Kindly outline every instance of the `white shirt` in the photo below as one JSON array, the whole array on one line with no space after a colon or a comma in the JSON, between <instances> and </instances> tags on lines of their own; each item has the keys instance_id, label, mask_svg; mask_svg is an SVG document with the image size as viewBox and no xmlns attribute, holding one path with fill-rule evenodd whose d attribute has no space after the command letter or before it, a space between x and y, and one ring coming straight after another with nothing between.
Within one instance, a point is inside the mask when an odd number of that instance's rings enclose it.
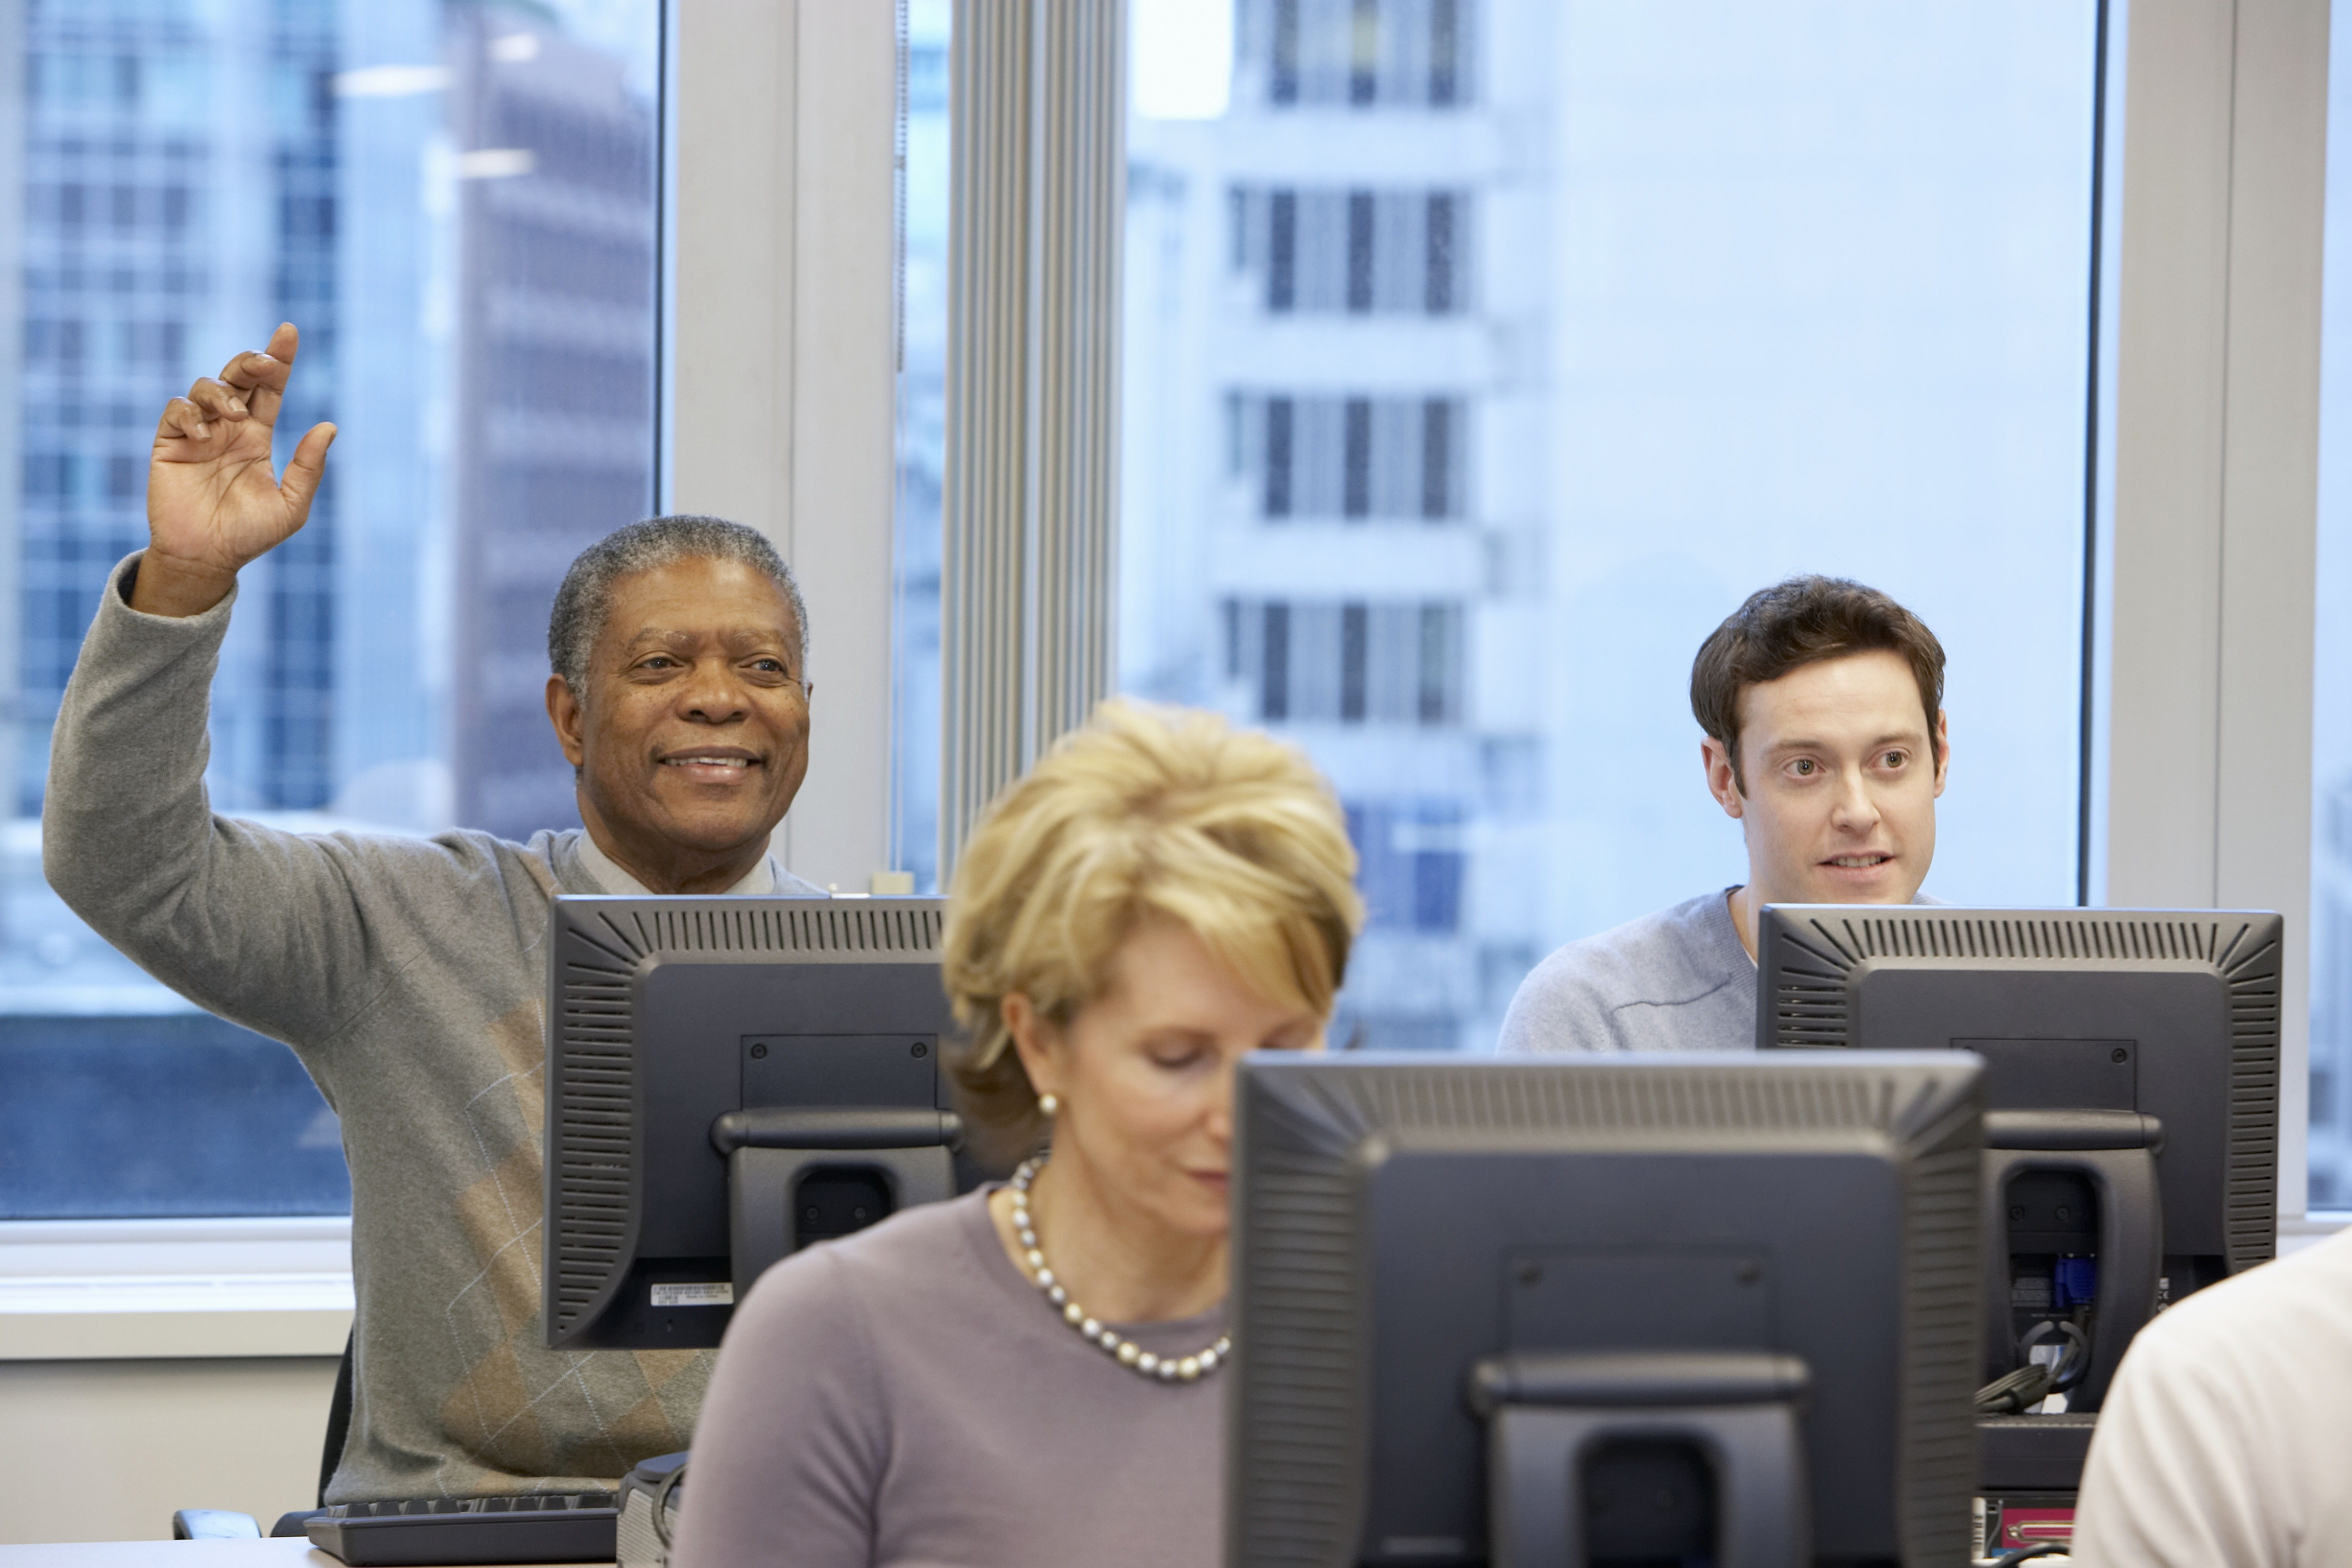
<instances>
[{"instance_id":1,"label":"white shirt","mask_svg":"<svg viewBox=\"0 0 2352 1568\"><path fill-rule=\"evenodd\" d=\"M2231 1568L2292 1568L2352 1563L2352 1231L2198 1292L2160 1315L2132 1343L2100 1415L2079 1499L2073 1551L2077 1564Z\"/></svg>"},{"instance_id":2,"label":"white shirt","mask_svg":"<svg viewBox=\"0 0 2352 1568\"><path fill-rule=\"evenodd\" d=\"M597 844L591 832L582 832L576 850L582 865L608 894L651 895L654 892L613 860ZM772 854L761 858L741 879L723 891L728 894L766 894L775 893L782 878Z\"/></svg>"}]
</instances>

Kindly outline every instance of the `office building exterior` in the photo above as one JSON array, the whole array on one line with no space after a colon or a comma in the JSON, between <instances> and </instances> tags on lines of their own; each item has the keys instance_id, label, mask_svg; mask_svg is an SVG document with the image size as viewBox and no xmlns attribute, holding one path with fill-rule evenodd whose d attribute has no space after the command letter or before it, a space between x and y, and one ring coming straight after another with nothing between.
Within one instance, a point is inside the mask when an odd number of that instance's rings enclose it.
<instances>
[{"instance_id":1,"label":"office building exterior","mask_svg":"<svg viewBox=\"0 0 2352 1568\"><path fill-rule=\"evenodd\" d=\"M1517 673L1490 653L1513 605L1512 565L1541 516L1540 465L1516 437L1531 393L1504 338L1535 268L1507 246L1539 196L1507 180L1507 104L1480 68L1486 5L1443 0L1367 7L1299 0L1244 0L1236 9L1232 102L1221 119L1130 123L1121 680L1137 695L1211 706L1305 744L1339 789L1360 855L1370 924L1353 961L1339 1032L1377 1046L1448 1050L1488 1040L1538 937L1511 905L1509 831L1538 743L1508 695Z\"/></svg>"},{"instance_id":2,"label":"office building exterior","mask_svg":"<svg viewBox=\"0 0 2352 1568\"><path fill-rule=\"evenodd\" d=\"M26 1111L86 1105L102 1133L59 1154L41 1193L0 1192L0 1213L87 1202L90 1212L285 1212L345 1202L334 1122L282 1048L198 1014L79 925L41 877L38 827L51 724L109 570L145 541L144 491L154 423L164 402L288 319L301 327L301 352L278 427L280 465L305 429L331 418L342 429L305 528L245 570L214 691L207 784L215 808L295 827L434 831L458 821L515 837L577 823L570 775L544 717L546 611L557 579L583 544L651 509L654 455L656 125L649 72L656 7L446 5L439 0L284 0L268 6L29 0L0 11L15 84L0 175L21 183L23 223L1 256L25 366L1 412L21 477L14 507L0 507L0 682L12 821L0 824L0 1073L41 1093L13 1097ZM155 1159L164 1128L203 1105L237 1133L231 1154L190 1169ZM0 1137L29 1149L41 1126L8 1123Z\"/></svg>"}]
</instances>

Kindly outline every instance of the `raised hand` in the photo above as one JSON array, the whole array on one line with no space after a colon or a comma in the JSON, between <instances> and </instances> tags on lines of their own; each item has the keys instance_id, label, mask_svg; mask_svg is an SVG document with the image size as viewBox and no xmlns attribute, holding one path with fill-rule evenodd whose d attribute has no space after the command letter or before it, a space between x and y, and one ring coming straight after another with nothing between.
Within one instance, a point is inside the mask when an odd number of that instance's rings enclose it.
<instances>
[{"instance_id":1,"label":"raised hand","mask_svg":"<svg viewBox=\"0 0 2352 1568\"><path fill-rule=\"evenodd\" d=\"M131 605L142 612L180 617L199 613L226 598L240 569L301 528L323 474L325 455L336 433L333 424L320 423L304 434L278 482L271 462L274 428L299 341L291 323L278 326L266 350L234 356L217 378L199 378L184 398L173 398L160 420L151 459L147 505L151 538L132 590Z\"/></svg>"}]
</instances>

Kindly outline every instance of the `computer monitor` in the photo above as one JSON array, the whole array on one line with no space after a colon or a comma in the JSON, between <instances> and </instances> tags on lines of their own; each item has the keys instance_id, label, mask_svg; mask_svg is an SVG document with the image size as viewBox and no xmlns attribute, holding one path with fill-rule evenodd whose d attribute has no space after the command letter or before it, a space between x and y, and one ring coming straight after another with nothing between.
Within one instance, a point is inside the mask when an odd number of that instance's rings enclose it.
<instances>
[{"instance_id":1,"label":"computer monitor","mask_svg":"<svg viewBox=\"0 0 2352 1568\"><path fill-rule=\"evenodd\" d=\"M2021 1367L2036 1338L2057 1348L2079 1335L2084 1345L2070 1408L2095 1412L2131 1336L2164 1304L2274 1255L2283 922L2276 913L2200 910L1978 909L1944 906L1766 905L1759 924L1758 1042L1760 1048L1970 1051L1986 1059L1988 1100L1983 1378L1988 1384Z\"/></svg>"},{"instance_id":2,"label":"computer monitor","mask_svg":"<svg viewBox=\"0 0 2352 1568\"><path fill-rule=\"evenodd\" d=\"M1229 1565L1552 1563L1628 1561L1961 1563L1969 1548L1981 1065L1965 1054L1738 1053L1516 1060L1262 1053L1243 1062L1236 1089L1226 1520Z\"/></svg>"},{"instance_id":3,"label":"computer monitor","mask_svg":"<svg viewBox=\"0 0 2352 1568\"><path fill-rule=\"evenodd\" d=\"M735 1303L762 1270L803 1244L855 1230L907 1204L946 1198L971 1178L950 1157L961 1141L940 1060L953 1026L939 968L945 901L930 898L562 896L554 901L549 943L543 1325L551 1348L705 1348L717 1345Z\"/></svg>"}]
</instances>

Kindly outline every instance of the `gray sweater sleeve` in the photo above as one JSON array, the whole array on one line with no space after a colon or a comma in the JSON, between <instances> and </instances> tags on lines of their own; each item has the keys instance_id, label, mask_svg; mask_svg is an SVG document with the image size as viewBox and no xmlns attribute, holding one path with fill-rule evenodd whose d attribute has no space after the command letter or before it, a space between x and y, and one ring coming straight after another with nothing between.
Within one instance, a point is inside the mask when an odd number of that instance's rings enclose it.
<instances>
[{"instance_id":1,"label":"gray sweater sleeve","mask_svg":"<svg viewBox=\"0 0 2352 1568\"><path fill-rule=\"evenodd\" d=\"M362 1009L402 958L403 901L395 862L443 861L440 892L459 869L448 846L384 838L286 833L212 814L205 784L209 692L234 598L194 618L156 617L132 611L123 596L135 555L112 574L65 695L54 732L43 827L44 872L74 912L158 979L207 1009L297 1046L319 1043ZM383 892L373 904L360 894L361 884Z\"/></svg>"}]
</instances>

